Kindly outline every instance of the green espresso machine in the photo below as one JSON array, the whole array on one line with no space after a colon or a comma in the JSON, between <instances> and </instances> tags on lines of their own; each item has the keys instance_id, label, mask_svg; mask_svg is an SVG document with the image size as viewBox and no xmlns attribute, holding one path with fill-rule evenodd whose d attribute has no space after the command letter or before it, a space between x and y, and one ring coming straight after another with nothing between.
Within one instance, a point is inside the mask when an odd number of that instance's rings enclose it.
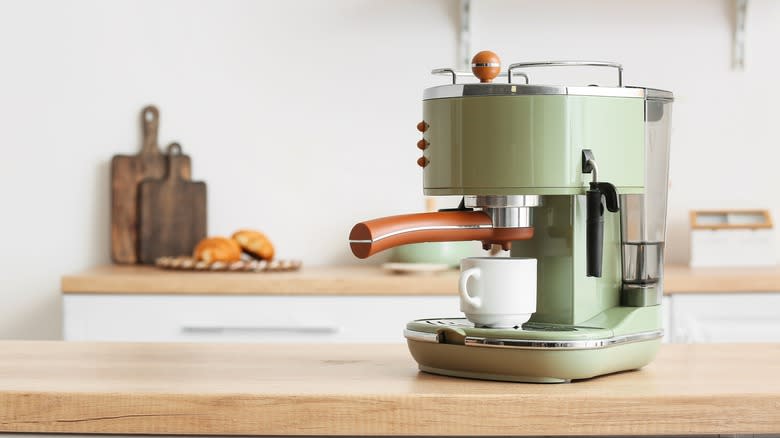
<instances>
[{"instance_id":1,"label":"green espresso machine","mask_svg":"<svg viewBox=\"0 0 780 438\"><path fill-rule=\"evenodd\" d=\"M463 196L459 208L382 218L356 224L349 237L352 252L361 259L397 245L430 241L480 240L486 250L495 244L511 250L511 256L537 259L537 306L532 318L521 326L500 328L478 327L463 317L419 319L408 323L404 332L410 352L422 371L459 377L522 382L563 382L640 368L654 359L663 335L661 310L672 92L623 85L621 64L585 61L528 62L512 64L502 73L497 55L481 51L472 62L472 72L481 82L457 83L470 73L438 68L434 73L451 75L451 83L426 89L423 96L423 120L417 127L423 137L418 143L425 195ZM526 71L543 66L614 67L618 86L577 86L532 84Z\"/></svg>"}]
</instances>

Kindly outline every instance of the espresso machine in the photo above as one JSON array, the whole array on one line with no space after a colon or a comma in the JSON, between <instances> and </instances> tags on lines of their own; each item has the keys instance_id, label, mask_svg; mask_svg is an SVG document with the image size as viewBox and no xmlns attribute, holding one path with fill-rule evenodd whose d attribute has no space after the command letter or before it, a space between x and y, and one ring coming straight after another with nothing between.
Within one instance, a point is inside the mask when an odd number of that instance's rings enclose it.
<instances>
[{"instance_id":1,"label":"espresso machine","mask_svg":"<svg viewBox=\"0 0 780 438\"><path fill-rule=\"evenodd\" d=\"M624 86L622 65L610 62L580 61L527 62L513 63L502 73L498 57L491 52L481 52L472 60L472 73L439 68L432 73L449 75L451 83L426 89L423 94L423 120L416 126L422 137L417 145L423 154L416 163L422 168L424 195L463 196L459 208L381 218L356 224L350 233L350 249L361 259L395 246L419 242L479 240L486 250L497 244L513 256L537 259L537 306L532 318L520 326L500 328L477 327L463 317L422 319L409 322L404 332L410 352L422 371L444 375L493 380L548 383L563 382L643 367L650 362L659 350L662 334L663 258L667 196L672 92L643 87ZM531 83L528 72L534 67L587 67L615 69L617 86L576 86Z\"/></svg>"}]
</instances>

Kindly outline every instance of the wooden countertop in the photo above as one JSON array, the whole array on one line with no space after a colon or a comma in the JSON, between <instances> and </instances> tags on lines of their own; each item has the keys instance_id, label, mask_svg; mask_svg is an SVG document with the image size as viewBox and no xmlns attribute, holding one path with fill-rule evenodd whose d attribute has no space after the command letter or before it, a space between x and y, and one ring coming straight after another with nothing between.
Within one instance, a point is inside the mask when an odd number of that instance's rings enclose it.
<instances>
[{"instance_id":1,"label":"wooden countertop","mask_svg":"<svg viewBox=\"0 0 780 438\"><path fill-rule=\"evenodd\" d=\"M0 341L0 432L220 435L447 435L662 434L742 434L780 432L780 344L705 345L664 345L656 360L643 369L566 384L526 384L468 380L419 373L404 345L323 345L75 343L51 341Z\"/></svg>"},{"instance_id":2,"label":"wooden countertop","mask_svg":"<svg viewBox=\"0 0 780 438\"><path fill-rule=\"evenodd\" d=\"M745 268L747 267L725 268L691 268L687 266L665 266L664 294L691 293L721 293L744 292L780 292L780 266Z\"/></svg>"},{"instance_id":3,"label":"wooden countertop","mask_svg":"<svg viewBox=\"0 0 780 438\"><path fill-rule=\"evenodd\" d=\"M109 265L91 269L83 273L62 277L61 288L64 293L114 293L211 294L215 293L232 294L305 295L442 295L454 293L457 282L457 271L453 270L435 274L421 275L399 275L386 272L376 266L306 267L294 272L261 273L191 272L166 270L145 266L125 266Z\"/></svg>"},{"instance_id":4,"label":"wooden countertop","mask_svg":"<svg viewBox=\"0 0 780 438\"><path fill-rule=\"evenodd\" d=\"M123 266L109 265L91 269L79 274L63 276L61 283L62 293L90 294L102 293L177 294L217 294L322 295L447 295L455 293L457 272L453 271L426 275L400 275L388 273L376 266L361 265L336 267L304 267L301 271L285 273L228 273L167 271L147 266ZM684 293L771 292L780 292L780 267L756 268L690 268L686 266L667 266L665 270L665 294Z\"/></svg>"}]
</instances>

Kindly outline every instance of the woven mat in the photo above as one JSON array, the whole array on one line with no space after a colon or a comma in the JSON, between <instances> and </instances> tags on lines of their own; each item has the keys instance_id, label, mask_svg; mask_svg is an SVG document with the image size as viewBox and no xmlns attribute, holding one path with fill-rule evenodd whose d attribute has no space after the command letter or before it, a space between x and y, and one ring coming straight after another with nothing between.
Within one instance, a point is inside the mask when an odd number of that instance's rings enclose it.
<instances>
[{"instance_id":1,"label":"woven mat","mask_svg":"<svg viewBox=\"0 0 780 438\"><path fill-rule=\"evenodd\" d=\"M294 271L301 268L302 262L298 260L274 260L270 261L258 260L242 260L234 262L212 262L198 261L191 257L183 256L178 257L161 257L156 260L155 265L160 268L175 270L205 271L226 272L277 272Z\"/></svg>"}]
</instances>

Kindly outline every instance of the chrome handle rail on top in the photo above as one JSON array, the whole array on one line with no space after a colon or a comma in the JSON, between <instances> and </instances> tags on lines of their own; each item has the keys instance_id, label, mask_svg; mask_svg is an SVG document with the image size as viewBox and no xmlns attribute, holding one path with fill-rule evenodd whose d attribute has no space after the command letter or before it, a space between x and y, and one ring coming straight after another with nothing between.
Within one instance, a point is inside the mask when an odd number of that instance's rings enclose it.
<instances>
[{"instance_id":1,"label":"chrome handle rail on top","mask_svg":"<svg viewBox=\"0 0 780 438\"><path fill-rule=\"evenodd\" d=\"M580 66L605 67L616 68L618 71L618 87L623 87L623 68L621 64L613 62L599 61L542 61L540 62L524 62L511 64L507 71L508 80L511 84L514 69L534 67L572 66ZM522 73L516 73L517 76L522 75L526 80L526 85L528 82L528 76Z\"/></svg>"},{"instance_id":2,"label":"chrome handle rail on top","mask_svg":"<svg viewBox=\"0 0 780 438\"><path fill-rule=\"evenodd\" d=\"M622 64L613 62L599 61L542 61L540 62L524 62L511 64L505 73L501 73L496 77L508 77L508 83L512 83L513 77L521 77L525 79L525 84L529 84L529 76L525 73L513 71L520 68L541 67L568 66L593 67L605 67L616 68L618 71L618 87L623 87L623 69ZM476 77L470 72L457 71L451 68L436 68L430 72L435 75L441 75L448 74L452 76L452 84L455 85L458 77Z\"/></svg>"},{"instance_id":3,"label":"chrome handle rail on top","mask_svg":"<svg viewBox=\"0 0 780 438\"><path fill-rule=\"evenodd\" d=\"M452 76L452 83L453 85L457 84L457 77L475 77L473 73L461 71L457 71L451 68L438 68L432 70L431 73L435 75L441 75L448 74ZM528 83L528 76L523 73L515 73L514 76L520 76L525 78L527 85ZM511 73L501 73L496 77L506 77L510 78L511 83Z\"/></svg>"}]
</instances>

